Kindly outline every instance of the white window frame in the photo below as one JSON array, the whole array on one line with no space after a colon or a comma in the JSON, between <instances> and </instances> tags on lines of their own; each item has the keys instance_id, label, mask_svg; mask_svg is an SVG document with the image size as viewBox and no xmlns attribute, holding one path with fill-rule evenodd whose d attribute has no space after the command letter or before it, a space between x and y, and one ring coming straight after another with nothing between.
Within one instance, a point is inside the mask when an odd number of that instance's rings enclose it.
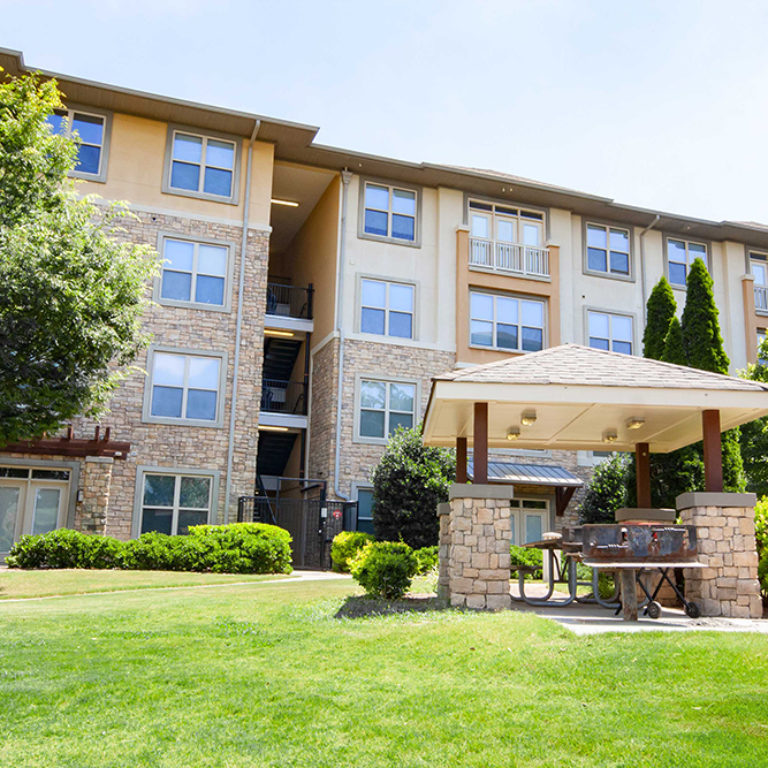
<instances>
[{"instance_id":1,"label":"white window frame","mask_svg":"<svg viewBox=\"0 0 768 768\"><path fill-rule=\"evenodd\" d=\"M73 118L75 113L90 117L102 119L102 144L98 145L87 142L80 142L88 146L100 146L100 159L98 172L92 173L74 169L67 174L72 177L99 183L105 183L107 178L107 170L111 128L111 113L93 110L92 108L82 108L76 104L71 104L57 109L53 112L62 112L67 127L63 135L67 137L72 137Z\"/></svg>"},{"instance_id":2,"label":"white window frame","mask_svg":"<svg viewBox=\"0 0 768 768\"><path fill-rule=\"evenodd\" d=\"M378 445L386 445L389 439L390 413L390 389L392 384L404 384L414 387L414 396L411 427L415 427L420 413L421 393L421 386L418 380L377 375L356 374L355 387L355 409L354 442ZM361 401L362 386L363 382L371 382L382 383L386 385L386 395L384 411L384 437L361 435L362 408ZM404 411L394 411L394 413L404 414ZM364 409L378 411L381 409Z\"/></svg>"},{"instance_id":3,"label":"white window frame","mask_svg":"<svg viewBox=\"0 0 768 768\"><path fill-rule=\"evenodd\" d=\"M615 312L602 309L587 307L585 315L586 319L586 331L585 336L586 342L586 346L591 347L590 340L590 326L589 322L591 314L603 315L608 317L609 333L608 341L609 347L608 351L615 352L613 347L614 343L613 332L613 317L619 317L629 319L631 324L631 340L630 338L631 350L630 355L635 355L637 350L636 337L636 327L635 316L627 313ZM620 343L625 343L622 339ZM594 349L600 349L595 346Z\"/></svg>"},{"instance_id":4,"label":"white window frame","mask_svg":"<svg viewBox=\"0 0 768 768\"><path fill-rule=\"evenodd\" d=\"M690 254L690 245L694 245L703 246L706 258L705 264L711 275L711 250L709 242L703 240L693 239L671 235L664 235L664 261L666 277L673 289L680 290L687 290L687 278L693 259L699 257L698 254L691 259ZM682 285L671 280L670 276L669 241L683 243L685 247L685 272L686 284ZM675 261L674 263L678 264L681 262Z\"/></svg>"},{"instance_id":5,"label":"white window frame","mask_svg":"<svg viewBox=\"0 0 768 768\"><path fill-rule=\"evenodd\" d=\"M768 314L768 254L752 249L748 249L748 257L749 273L755 278L754 266L757 265L763 267L766 277L766 282L763 284L758 284L756 280L753 280L753 285L755 309L756 313L763 315Z\"/></svg>"},{"instance_id":6,"label":"white window frame","mask_svg":"<svg viewBox=\"0 0 768 768\"><path fill-rule=\"evenodd\" d=\"M380 337L385 337L389 339L407 341L416 339L416 314L417 286L413 283L398 281L386 280L381 278L359 275L359 307L357 315L358 327L358 332L367 336ZM401 310L391 310L389 306L390 289L392 285L408 287L412 289L412 308L410 313L406 313ZM385 284L385 306L377 307L365 304L363 297L363 285L365 281ZM385 311L385 330L383 334L363 330L363 312L366 308ZM407 337L390 334L390 313L393 311L400 314L410 314L411 318L411 335Z\"/></svg>"},{"instance_id":7,"label":"white window frame","mask_svg":"<svg viewBox=\"0 0 768 768\"><path fill-rule=\"evenodd\" d=\"M413 247L420 247L421 196L421 188L405 185L401 185L375 179L361 179L360 184L358 234L359 238ZM392 222L393 212L392 207L393 193L396 190L414 194L415 198L415 215L411 218L409 214L396 214L414 219L414 239L410 240L392 235ZM388 189L388 209L370 208L369 210L380 212L387 214L387 236L366 232L365 225L366 199L366 190L369 185Z\"/></svg>"},{"instance_id":8,"label":"white window frame","mask_svg":"<svg viewBox=\"0 0 768 768\"><path fill-rule=\"evenodd\" d=\"M198 478L203 477L210 479L209 502L206 524L211 524L215 522L215 512L217 508L220 474L218 470L173 467L149 465L139 465L137 468L134 501L134 510L132 526L132 536L136 539L141 533L143 509L144 478L148 475L172 476L176 478L174 490L174 504L172 516L172 536L178 529L178 519L181 478L186 477Z\"/></svg>"},{"instance_id":9,"label":"white window frame","mask_svg":"<svg viewBox=\"0 0 768 768\"><path fill-rule=\"evenodd\" d=\"M170 124L168 128L162 189L162 193L190 197L221 203L237 205L239 193L242 140L238 137L233 135L207 131L203 132L193 127ZM174 139L177 134L182 134L203 140L201 151L200 173L197 190L192 190L171 186L171 175L172 171ZM205 161L208 140L227 142L233 144L234 148L233 168L223 168L219 166L207 165ZM218 168L232 172L232 185L229 195L218 195L204 191L205 167ZM182 161L193 166L198 164L187 161Z\"/></svg>"},{"instance_id":10,"label":"white window frame","mask_svg":"<svg viewBox=\"0 0 768 768\"><path fill-rule=\"evenodd\" d=\"M169 240L189 242L195 246L190 297L189 301L165 298L161 296L163 273L165 269L164 263L160 275L154 280L153 295L153 300L160 305L218 312L231 312L232 284L234 261L233 254L237 251L234 242L188 236L172 232L162 232L158 237L157 251L163 259L165 251L165 243ZM211 245L227 249L223 305L216 305L196 301L192 298L195 294L197 270L198 245Z\"/></svg>"},{"instance_id":11,"label":"white window frame","mask_svg":"<svg viewBox=\"0 0 768 768\"><path fill-rule=\"evenodd\" d=\"M542 534L548 532L551 527L551 507L549 498L529 496L516 496L510 503L511 511L510 515L513 527L514 545L521 546L525 543L526 514L541 518ZM534 508L525 506L525 502L538 504L545 503L545 508Z\"/></svg>"},{"instance_id":12,"label":"white window frame","mask_svg":"<svg viewBox=\"0 0 768 768\"><path fill-rule=\"evenodd\" d=\"M585 220L583 233L584 249L584 273L592 275L630 281L634 280L632 249L633 232L631 227L622 226L594 220ZM589 246L588 236L590 227L598 228L606 232L606 270L604 271L589 267ZM620 231L627 234L628 251L619 251L610 247L610 236L611 230ZM612 271L610 256L612 251L618 253L626 253L628 262L628 273Z\"/></svg>"},{"instance_id":13,"label":"white window frame","mask_svg":"<svg viewBox=\"0 0 768 768\"><path fill-rule=\"evenodd\" d=\"M520 236L522 223L530 223L537 222L539 226L540 238L539 244L533 247L544 249L547 237L546 220L546 211L510 202L500 202L473 197L468 197L466 205L467 215L467 225L470 229L471 235L471 217L473 210L479 214L490 216L491 220L490 232L491 238L481 238L497 243L498 225L498 220L512 220L516 221L517 240L516 245L524 245ZM531 215L526 217L526 213Z\"/></svg>"},{"instance_id":14,"label":"white window frame","mask_svg":"<svg viewBox=\"0 0 768 768\"><path fill-rule=\"evenodd\" d=\"M541 350L522 350L522 330L523 326L521 309L518 303L518 344L517 348L497 346L497 298L512 299L518 301L527 301L542 304L542 311L543 325L541 329L542 333L542 349L547 348L548 324L548 303L546 298L542 298L515 294L508 294L470 288L468 320L469 324L468 335L469 347L480 349L489 349L512 353L528 354L530 352ZM483 318L472 318L472 294L484 295L493 298L493 317L491 321L493 328L493 343L489 345L478 344L472 341L472 320L476 319L480 322L489 322ZM507 325L510 323L501 323Z\"/></svg>"},{"instance_id":15,"label":"white window frame","mask_svg":"<svg viewBox=\"0 0 768 768\"><path fill-rule=\"evenodd\" d=\"M152 344L147 355L147 374L145 386L142 421L156 424L218 428L223 426L224 403L226 398L225 386L228 360L226 352L172 347ZM178 418L152 415L151 411L153 391L153 380L154 358L156 353L168 354L187 358L194 357L219 360L219 378L217 391L216 416L214 420L195 419L182 416ZM188 384L188 375L189 363L188 358L185 362L184 381L182 385L182 415L185 411L189 389Z\"/></svg>"}]
</instances>

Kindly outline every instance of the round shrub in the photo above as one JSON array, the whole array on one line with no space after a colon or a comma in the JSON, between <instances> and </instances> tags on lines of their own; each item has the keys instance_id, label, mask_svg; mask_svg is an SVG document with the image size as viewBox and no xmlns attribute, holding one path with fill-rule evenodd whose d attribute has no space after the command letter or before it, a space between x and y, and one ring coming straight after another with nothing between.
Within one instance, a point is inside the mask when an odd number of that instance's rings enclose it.
<instances>
[{"instance_id":1,"label":"round shrub","mask_svg":"<svg viewBox=\"0 0 768 768\"><path fill-rule=\"evenodd\" d=\"M331 557L333 570L337 572L349 572L350 568L350 563L367 543L374 541L374 537L370 534L362 532L342 531L334 537L331 548Z\"/></svg>"},{"instance_id":2,"label":"round shrub","mask_svg":"<svg viewBox=\"0 0 768 768\"><path fill-rule=\"evenodd\" d=\"M369 596L390 599L397 599L403 596L410 586L413 576L417 573L418 563L413 551L407 544L400 542L370 542L361 550L351 564L351 572L353 577L365 590Z\"/></svg>"},{"instance_id":3,"label":"round shrub","mask_svg":"<svg viewBox=\"0 0 768 768\"><path fill-rule=\"evenodd\" d=\"M93 534L87 534L64 528L43 534L22 536L12 547L6 561L7 566L27 569L38 568L62 569L67 568L104 569L120 567L122 543L114 538Z\"/></svg>"},{"instance_id":4,"label":"round shrub","mask_svg":"<svg viewBox=\"0 0 768 768\"><path fill-rule=\"evenodd\" d=\"M238 573L291 573L292 567L291 537L289 532L277 526L260 523L236 523L225 525L210 525L190 526L189 531L189 546L194 548L203 557L204 569L215 572Z\"/></svg>"},{"instance_id":5,"label":"round shrub","mask_svg":"<svg viewBox=\"0 0 768 768\"><path fill-rule=\"evenodd\" d=\"M414 551L418 566L417 575L423 575L428 573L434 568L438 567L439 558L438 553L438 546L423 547Z\"/></svg>"}]
</instances>

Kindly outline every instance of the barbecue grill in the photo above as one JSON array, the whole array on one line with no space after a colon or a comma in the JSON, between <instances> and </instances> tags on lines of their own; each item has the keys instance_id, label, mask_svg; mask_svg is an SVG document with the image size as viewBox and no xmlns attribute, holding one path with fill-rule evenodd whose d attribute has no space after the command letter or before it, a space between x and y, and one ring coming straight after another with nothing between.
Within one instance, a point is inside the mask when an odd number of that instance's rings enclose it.
<instances>
[{"instance_id":1,"label":"barbecue grill","mask_svg":"<svg viewBox=\"0 0 768 768\"><path fill-rule=\"evenodd\" d=\"M637 610L635 583L639 584L648 600L645 611L650 618L658 618L661 614L661 605L655 600L665 580L672 588L684 607L687 615L696 619L700 614L698 604L686 600L682 592L669 576L670 568L700 568L705 566L698 561L696 530L693 525L643 524L620 524L582 525L582 562L596 569L618 571L622 577L622 602L625 618L636 618ZM640 572L657 570L662 577L652 594L640 578Z\"/></svg>"}]
</instances>

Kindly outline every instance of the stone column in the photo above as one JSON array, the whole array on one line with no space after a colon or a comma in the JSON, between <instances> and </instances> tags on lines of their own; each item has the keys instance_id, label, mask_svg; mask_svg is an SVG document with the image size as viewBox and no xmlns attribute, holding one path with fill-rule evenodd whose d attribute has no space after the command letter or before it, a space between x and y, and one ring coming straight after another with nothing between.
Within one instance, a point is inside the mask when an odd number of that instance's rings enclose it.
<instances>
[{"instance_id":1,"label":"stone column","mask_svg":"<svg viewBox=\"0 0 768 768\"><path fill-rule=\"evenodd\" d=\"M754 521L754 506L756 499L755 494L693 492L677 496L677 507L683 524L696 526L699 560L706 565L702 569L685 569L685 597L698 603L703 615L748 618L762 618L762 604L757 573L758 559L756 548Z\"/></svg>"},{"instance_id":2,"label":"stone column","mask_svg":"<svg viewBox=\"0 0 768 768\"><path fill-rule=\"evenodd\" d=\"M111 482L114 459L107 457L90 456L84 459L82 483L83 499L79 505L76 515L76 528L84 532L105 535L109 503Z\"/></svg>"},{"instance_id":3,"label":"stone column","mask_svg":"<svg viewBox=\"0 0 768 768\"><path fill-rule=\"evenodd\" d=\"M447 502L438 504L439 527L439 548L438 546L439 564L437 594L439 600L446 602L450 602L449 582L449 561L451 538L450 540L451 528L451 507L450 503Z\"/></svg>"},{"instance_id":4,"label":"stone column","mask_svg":"<svg viewBox=\"0 0 768 768\"><path fill-rule=\"evenodd\" d=\"M509 501L513 492L512 486L477 484L454 484L449 491L450 514L441 514L441 566L442 594L453 606L477 609L498 610L512 607L509 588L510 568L511 514Z\"/></svg>"}]
</instances>

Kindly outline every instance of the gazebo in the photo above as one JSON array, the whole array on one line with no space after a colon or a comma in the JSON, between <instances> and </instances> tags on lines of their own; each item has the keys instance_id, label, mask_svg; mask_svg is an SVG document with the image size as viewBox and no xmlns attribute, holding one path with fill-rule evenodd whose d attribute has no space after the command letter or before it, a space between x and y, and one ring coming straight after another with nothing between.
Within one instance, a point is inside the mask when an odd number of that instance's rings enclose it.
<instances>
[{"instance_id":1,"label":"gazebo","mask_svg":"<svg viewBox=\"0 0 768 768\"><path fill-rule=\"evenodd\" d=\"M450 510L441 509L441 594L455 605L492 609L509 607L509 487L488 484L488 453L495 448L634 451L637 461L637 495L639 508L650 508L649 453L666 453L703 440L705 471L705 492L681 495L676 504L684 521L699 526L701 560L707 560L707 567L689 577L690 588L709 615L753 615L761 612L754 535L754 494L723 493L720 433L768 414L768 388L766 384L622 354L569 344L521 356L445 373L434 378L424 419L423 440L428 445L455 446L457 453L457 481L451 490ZM473 455L473 484L467 485L467 454L470 447Z\"/></svg>"}]
</instances>

